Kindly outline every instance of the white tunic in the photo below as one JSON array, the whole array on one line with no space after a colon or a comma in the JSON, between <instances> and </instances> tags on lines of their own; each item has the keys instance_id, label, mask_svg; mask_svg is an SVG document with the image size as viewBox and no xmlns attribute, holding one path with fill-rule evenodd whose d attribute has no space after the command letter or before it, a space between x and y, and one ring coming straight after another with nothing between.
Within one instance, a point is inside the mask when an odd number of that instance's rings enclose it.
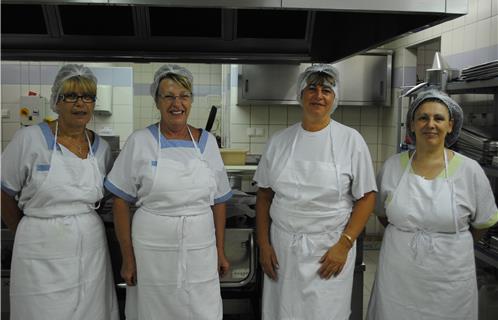
<instances>
[{"instance_id":1,"label":"white tunic","mask_svg":"<svg viewBox=\"0 0 498 320\"><path fill-rule=\"evenodd\" d=\"M103 180L106 167L103 160L110 158L108 145L96 135L87 158L80 159L56 143L48 124L42 124L20 130L6 149L2 157L2 189L12 195L19 195L19 203L25 215L18 225L13 251L10 295L11 301L11 319L81 319L117 320L119 315L103 223L94 210L94 204L102 198Z\"/></svg>"},{"instance_id":2,"label":"white tunic","mask_svg":"<svg viewBox=\"0 0 498 320\"><path fill-rule=\"evenodd\" d=\"M457 153L448 164L446 172L432 180L426 180L412 173L408 158L408 153L402 153L388 159L379 175L379 183L380 189L377 214L382 216L386 215L390 223L386 229L379 258L379 264L369 306L367 318L371 320L418 319L450 319L454 320L477 319L477 289L472 236L468 230L470 225L477 228L489 227L498 220L498 212L489 183L483 171L475 161Z\"/></svg>"},{"instance_id":3,"label":"white tunic","mask_svg":"<svg viewBox=\"0 0 498 320\"><path fill-rule=\"evenodd\" d=\"M279 260L278 280L274 281L265 276L263 295L263 319L333 319L344 320L349 318L355 255L355 246L350 250L345 267L339 276L329 280L320 279L317 273L320 266L318 260L329 248L337 242L349 219L354 202L376 188L372 164L367 145L357 131L331 120L330 125L317 132L309 132L302 129L301 122L273 135L269 142L254 177L259 187L272 189L275 193L270 210L272 220L271 231L271 241Z\"/></svg>"},{"instance_id":4,"label":"white tunic","mask_svg":"<svg viewBox=\"0 0 498 320\"><path fill-rule=\"evenodd\" d=\"M217 271L217 252L215 244L215 230L211 205L225 201L232 196L225 170L214 137L203 130L199 142L167 139L160 133L156 124L145 129L135 132L128 140L106 182L108 189L118 196L130 202L136 202L139 207L133 218L132 231L133 246L137 265L137 286L127 288L126 315L127 319L147 320L152 319L218 320L222 318L222 310L219 281Z\"/></svg>"}]
</instances>

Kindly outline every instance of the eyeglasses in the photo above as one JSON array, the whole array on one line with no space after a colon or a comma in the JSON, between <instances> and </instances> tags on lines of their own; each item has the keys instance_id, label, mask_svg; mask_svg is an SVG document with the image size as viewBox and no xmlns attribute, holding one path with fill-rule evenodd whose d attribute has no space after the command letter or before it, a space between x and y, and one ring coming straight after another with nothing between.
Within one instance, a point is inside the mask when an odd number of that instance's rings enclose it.
<instances>
[{"instance_id":1,"label":"eyeglasses","mask_svg":"<svg viewBox=\"0 0 498 320\"><path fill-rule=\"evenodd\" d=\"M177 98L183 103L185 102L189 102L191 100L192 96L192 95L188 93L186 93L176 96L169 94L164 95L158 94L158 97L165 101L166 103L171 104L175 102Z\"/></svg>"},{"instance_id":2,"label":"eyeglasses","mask_svg":"<svg viewBox=\"0 0 498 320\"><path fill-rule=\"evenodd\" d=\"M93 103L96 101L96 97L97 96L88 94L78 95L75 93L66 93L68 94L58 95L59 101L61 100L68 103L76 103L81 97L82 102L87 103Z\"/></svg>"}]
</instances>

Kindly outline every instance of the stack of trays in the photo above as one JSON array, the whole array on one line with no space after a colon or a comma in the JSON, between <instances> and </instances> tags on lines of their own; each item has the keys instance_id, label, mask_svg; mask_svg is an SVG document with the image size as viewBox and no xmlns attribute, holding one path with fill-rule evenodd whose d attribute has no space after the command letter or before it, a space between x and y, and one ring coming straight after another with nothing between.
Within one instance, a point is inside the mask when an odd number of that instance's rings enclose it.
<instances>
[{"instance_id":1,"label":"stack of trays","mask_svg":"<svg viewBox=\"0 0 498 320\"><path fill-rule=\"evenodd\" d=\"M459 139L456 144L456 146L459 152L485 165L496 166L498 165L497 160L493 161L493 157L498 157L498 141L493 139L493 137L486 133L478 129L471 127L467 127L463 126Z\"/></svg>"},{"instance_id":2,"label":"stack of trays","mask_svg":"<svg viewBox=\"0 0 498 320\"><path fill-rule=\"evenodd\" d=\"M460 79L466 81L479 80L483 80L498 77L498 60L492 61L475 66L469 67L461 70L461 74Z\"/></svg>"}]
</instances>

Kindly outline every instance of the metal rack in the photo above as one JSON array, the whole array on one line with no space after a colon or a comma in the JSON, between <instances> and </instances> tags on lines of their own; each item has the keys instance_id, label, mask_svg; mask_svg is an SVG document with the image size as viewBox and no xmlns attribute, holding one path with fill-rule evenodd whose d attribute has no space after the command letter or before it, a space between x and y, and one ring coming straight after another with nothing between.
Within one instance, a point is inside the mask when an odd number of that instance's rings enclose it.
<instances>
[{"instance_id":1,"label":"metal rack","mask_svg":"<svg viewBox=\"0 0 498 320\"><path fill-rule=\"evenodd\" d=\"M449 95L456 94L494 94L494 100L497 101L498 97L498 78L492 78L492 79L472 81L462 81L450 82L447 84L446 91ZM498 256L496 253L492 252L485 247L475 244L475 258L480 261L485 263L488 265L498 269ZM490 179L498 179L498 167L482 166L483 170Z\"/></svg>"},{"instance_id":2,"label":"metal rack","mask_svg":"<svg viewBox=\"0 0 498 320\"><path fill-rule=\"evenodd\" d=\"M498 98L498 78L492 78L487 80L467 81L461 81L449 82L447 85L446 91L449 95L456 94L494 94L495 102ZM495 167L483 166L484 171L489 177L498 178L498 168Z\"/></svg>"}]
</instances>

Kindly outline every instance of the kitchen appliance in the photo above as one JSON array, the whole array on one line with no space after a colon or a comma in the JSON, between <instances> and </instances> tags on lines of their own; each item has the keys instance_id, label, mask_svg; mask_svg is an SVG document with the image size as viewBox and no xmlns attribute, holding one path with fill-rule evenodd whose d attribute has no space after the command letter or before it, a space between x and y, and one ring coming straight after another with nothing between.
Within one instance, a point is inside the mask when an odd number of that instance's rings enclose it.
<instances>
[{"instance_id":1,"label":"kitchen appliance","mask_svg":"<svg viewBox=\"0 0 498 320\"><path fill-rule=\"evenodd\" d=\"M262 275L259 265L258 252L255 240L255 218L248 217L247 215L233 215L227 219L225 234L225 253L231 265L229 273L220 279L221 293L223 301L236 299L249 301L251 306L252 315L254 319L259 319L261 314L262 280Z\"/></svg>"}]
</instances>

